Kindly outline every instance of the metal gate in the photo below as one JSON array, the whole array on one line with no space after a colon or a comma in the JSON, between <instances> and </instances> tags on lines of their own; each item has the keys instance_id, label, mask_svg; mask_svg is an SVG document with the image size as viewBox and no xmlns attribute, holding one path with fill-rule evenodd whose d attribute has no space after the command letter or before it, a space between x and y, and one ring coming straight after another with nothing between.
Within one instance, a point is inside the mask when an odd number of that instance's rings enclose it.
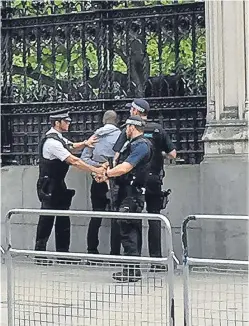
<instances>
[{"instance_id":1,"label":"metal gate","mask_svg":"<svg viewBox=\"0 0 249 326\"><path fill-rule=\"evenodd\" d=\"M248 308L249 304L248 285L248 269L249 261L231 260L203 259L189 257L187 235L187 226L190 221L203 220L242 220L249 221L249 216L211 215L194 215L186 217L182 225L183 266L184 302L184 326L236 326L249 326L249 315Z\"/></svg>"},{"instance_id":2,"label":"metal gate","mask_svg":"<svg viewBox=\"0 0 249 326\"><path fill-rule=\"evenodd\" d=\"M158 214L149 214L105 212L49 210L29 209L13 209L6 214L6 241L7 247L5 254L7 269L8 326L18 325L39 326L59 325L64 326L103 325L124 326L167 325L174 326L174 283L172 235L170 223L165 216ZM168 254L165 258L134 257L126 256L96 255L81 253L66 253L13 249L11 245L11 218L13 214L37 215L41 214L61 216L66 215L73 217L95 217L125 219L160 219L165 225ZM141 264L142 278L139 282L129 283L115 283L112 279L112 273L130 263ZM151 273L150 268L151 264L157 264L168 268L168 272L158 273Z\"/></svg>"},{"instance_id":3,"label":"metal gate","mask_svg":"<svg viewBox=\"0 0 249 326\"><path fill-rule=\"evenodd\" d=\"M137 97L146 97L151 108L148 118L160 123L167 132L178 150L179 164L198 164L202 161L204 152L202 138L206 122L207 105L206 100L205 2L203 1L162 0L156 1L83 1L79 0L69 1L45 1L2 1L1 20L1 68L2 76L1 103L1 152L3 164L37 165L38 157L38 143L50 126L49 115L60 110L69 110L72 118L69 139L75 142L82 141L102 125L102 117L105 111L111 109L118 113L121 126L129 115L129 110L125 109L125 105Z\"/></svg>"}]
</instances>

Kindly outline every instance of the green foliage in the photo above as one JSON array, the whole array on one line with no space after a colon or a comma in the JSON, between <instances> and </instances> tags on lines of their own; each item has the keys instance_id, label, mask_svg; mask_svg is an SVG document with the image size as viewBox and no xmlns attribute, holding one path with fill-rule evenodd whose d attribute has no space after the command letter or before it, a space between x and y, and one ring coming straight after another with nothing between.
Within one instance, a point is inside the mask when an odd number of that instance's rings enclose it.
<instances>
[{"instance_id":1,"label":"green foliage","mask_svg":"<svg viewBox=\"0 0 249 326\"><path fill-rule=\"evenodd\" d=\"M90 69L90 77L97 75L98 71L97 51L93 43L89 42L88 41L86 48L86 57L88 61Z\"/></svg>"},{"instance_id":2,"label":"green foliage","mask_svg":"<svg viewBox=\"0 0 249 326\"><path fill-rule=\"evenodd\" d=\"M97 76L99 67L96 44L89 40L85 43L85 59L82 53L82 45L81 41L71 38L70 48L68 50L66 42L55 45L55 49L52 49L52 42L42 41L40 58L37 54L37 45L35 41L28 44L28 50L26 54L26 58L23 58L22 43L16 45L13 51L13 66L30 68L34 71L50 77L54 77L58 80L82 80L86 63L90 69L90 77ZM152 33L146 37L146 49L150 63L150 76L156 76L160 74L167 75L176 72L190 71L197 68L196 78L198 83L203 83L203 75L205 71L205 60L206 55L204 30L196 29L195 52L195 58L193 52L192 36L191 32L187 33L179 40L179 55L176 59L175 46L175 40L164 37L161 50L161 56L159 59L158 36L156 33ZM37 11L34 6L33 1L14 0L12 4L16 9L25 11L25 15L35 15ZM116 53L114 53L113 70L123 73L127 73L127 62ZM56 12L62 14L66 12L64 0L55 0ZM13 81L19 88L23 88L23 76L14 75ZM52 14L51 0L45 0L45 5L43 14ZM74 10L81 11L81 6L80 1L75 0L71 2L75 4ZM121 8L125 6L125 2L121 1L115 8ZM174 0L161 0L162 4L172 3ZM156 2L152 0L148 0L145 5L152 5ZM134 6L135 1L128 1L128 6ZM121 42L117 42L116 47L121 51ZM32 78L27 78L28 83L33 83Z\"/></svg>"},{"instance_id":3,"label":"green foliage","mask_svg":"<svg viewBox=\"0 0 249 326\"><path fill-rule=\"evenodd\" d=\"M126 64L119 55L115 54L113 62L113 70L116 71L126 74L127 72L127 66Z\"/></svg>"}]
</instances>

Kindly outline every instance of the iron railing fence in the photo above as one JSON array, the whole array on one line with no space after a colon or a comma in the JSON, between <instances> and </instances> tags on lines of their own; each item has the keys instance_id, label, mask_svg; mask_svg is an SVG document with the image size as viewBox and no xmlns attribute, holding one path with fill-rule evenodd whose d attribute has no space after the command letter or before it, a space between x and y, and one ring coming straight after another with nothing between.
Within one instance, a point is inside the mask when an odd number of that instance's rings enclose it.
<instances>
[{"instance_id":1,"label":"iron railing fence","mask_svg":"<svg viewBox=\"0 0 249 326\"><path fill-rule=\"evenodd\" d=\"M202 2L205 0L149 0L145 1L141 0L137 1L127 0L118 0L114 1L108 0L101 1L85 0L72 0L56 1L52 0L40 1L31 1L33 2L23 1L10 0L6 1L2 1L4 13L4 17L13 17L38 16L45 16L51 14L61 14L70 13L108 9L135 8L144 7L144 6L148 7L154 5L161 5L178 4L189 3Z\"/></svg>"},{"instance_id":2,"label":"iron railing fence","mask_svg":"<svg viewBox=\"0 0 249 326\"><path fill-rule=\"evenodd\" d=\"M81 139L93 132L101 123L102 113L107 109L115 108L122 122L128 113L124 111L124 103L135 97L146 97L152 106L150 118L160 121L171 136L176 145L182 163L199 163L203 156L203 145L201 141L205 125L206 110L205 41L205 19L203 2L181 3L162 1L153 2L113 1L48 1L44 2L6 1L2 3L2 77L1 81L2 89L1 148L3 164L37 164L37 144L43 133L48 127L48 113L67 108L73 115L71 134L73 140Z\"/></svg>"},{"instance_id":3,"label":"iron railing fence","mask_svg":"<svg viewBox=\"0 0 249 326\"><path fill-rule=\"evenodd\" d=\"M97 128L101 126L103 113L109 109L114 109L119 115L120 123L125 121L129 114L125 106L129 99L123 99L121 100L103 100L74 102L54 103L8 104L2 105L2 158L4 162L15 162L22 165L36 165L38 157L38 145L41 138L49 128L49 114L63 109L67 109L71 112L72 121L68 138L77 141L84 139L92 134ZM204 95L197 97L188 97L184 99L180 97L168 98L166 102L164 98L153 98L149 100L152 109L150 113L150 118L155 121L160 122L167 131L175 144L178 152L178 158L184 160L183 163L188 164L200 163L203 157L203 147L202 136L204 131L206 118L206 99Z\"/></svg>"},{"instance_id":4,"label":"iron railing fence","mask_svg":"<svg viewBox=\"0 0 249 326\"><path fill-rule=\"evenodd\" d=\"M162 97L175 96L202 95L206 93L205 26L204 3L200 2L112 9L107 8L112 3L98 2L103 7L98 10L75 12L67 11L62 14L58 13L60 6L50 15L25 16L27 5L35 10L37 4L27 2L21 12L24 16L20 17L10 14L17 11L8 7L3 9L2 30L2 103L67 101L130 97Z\"/></svg>"}]
</instances>

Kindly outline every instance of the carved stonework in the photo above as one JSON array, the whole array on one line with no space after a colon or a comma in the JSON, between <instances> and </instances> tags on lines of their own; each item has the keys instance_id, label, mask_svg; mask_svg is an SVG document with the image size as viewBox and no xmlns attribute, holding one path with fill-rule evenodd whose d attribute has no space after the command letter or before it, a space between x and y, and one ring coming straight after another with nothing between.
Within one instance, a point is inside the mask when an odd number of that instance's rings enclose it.
<instances>
[{"instance_id":1,"label":"carved stonework","mask_svg":"<svg viewBox=\"0 0 249 326\"><path fill-rule=\"evenodd\" d=\"M245 101L245 107L244 118L248 123L249 117L249 112L248 114L249 110L249 101Z\"/></svg>"},{"instance_id":2,"label":"carved stonework","mask_svg":"<svg viewBox=\"0 0 249 326\"><path fill-rule=\"evenodd\" d=\"M230 107L225 107L223 111L220 115L220 120L225 120L236 119L240 118L238 116L238 107L232 106Z\"/></svg>"},{"instance_id":3,"label":"carved stonework","mask_svg":"<svg viewBox=\"0 0 249 326\"><path fill-rule=\"evenodd\" d=\"M231 154L236 155L248 155L248 123L245 121L232 119L228 120L213 121L206 125L206 129L202 138L204 145L205 157L215 156L220 155L224 155L226 156Z\"/></svg>"},{"instance_id":4,"label":"carved stonework","mask_svg":"<svg viewBox=\"0 0 249 326\"><path fill-rule=\"evenodd\" d=\"M216 118L215 113L215 105L214 101L210 101L207 112L207 119L206 117L207 123L208 123Z\"/></svg>"}]
</instances>

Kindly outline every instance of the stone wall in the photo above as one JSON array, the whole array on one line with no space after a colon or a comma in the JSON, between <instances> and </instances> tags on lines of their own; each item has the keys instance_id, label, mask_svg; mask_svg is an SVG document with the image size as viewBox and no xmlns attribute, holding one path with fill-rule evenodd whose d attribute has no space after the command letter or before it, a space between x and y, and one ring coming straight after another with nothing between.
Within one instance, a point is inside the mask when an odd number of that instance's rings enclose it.
<instances>
[{"instance_id":1,"label":"stone wall","mask_svg":"<svg viewBox=\"0 0 249 326\"><path fill-rule=\"evenodd\" d=\"M164 183L164 189L171 188L172 192L168 206L163 212L170 220L172 227L174 249L177 256L181 261L181 223L188 214L222 214L247 215L248 210L247 189L247 161L222 159L212 161L205 161L198 165L168 166ZM190 252L194 257L213 258L248 259L248 226L246 222L236 221L232 222L210 221L205 220L201 222L192 222L189 226L189 240ZM5 244L5 235L4 220L6 212L13 208L39 208L39 202L36 195L36 182L39 168L27 166L13 166L1 168L2 187L1 226L1 233L2 237L1 244ZM35 235L38 216L12 216L12 246L16 248L30 249L34 248ZM76 194L73 200L72 209L83 210L92 210L89 196L91 180L89 175L71 168L67 180L68 187L76 189ZM83 217L76 217L71 219L72 223L71 251L80 252L86 252L86 235L89 218ZM100 232L100 253L109 253L109 220L104 220ZM143 255L148 255L147 235L148 227L146 219L143 224ZM48 243L48 249L54 250L54 233ZM164 237L163 252L165 252L165 237Z\"/></svg>"}]
</instances>

